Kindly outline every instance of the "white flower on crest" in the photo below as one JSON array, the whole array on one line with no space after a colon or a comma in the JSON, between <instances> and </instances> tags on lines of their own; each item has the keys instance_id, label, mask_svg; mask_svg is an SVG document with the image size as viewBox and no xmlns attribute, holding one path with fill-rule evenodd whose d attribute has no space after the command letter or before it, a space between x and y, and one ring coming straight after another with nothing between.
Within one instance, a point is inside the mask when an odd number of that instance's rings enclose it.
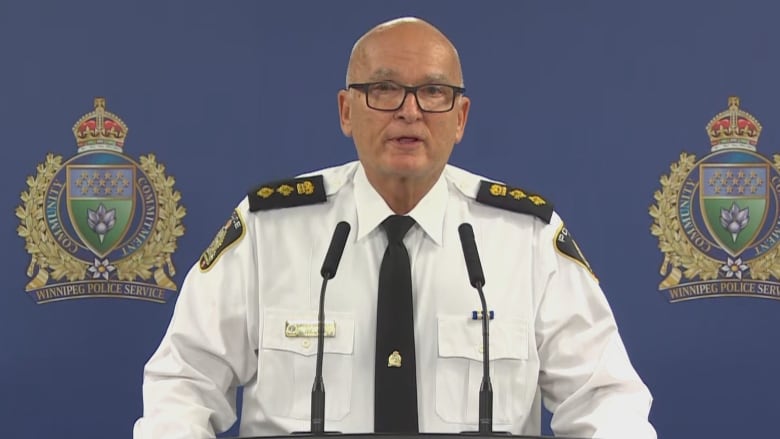
<instances>
[{"instance_id":1,"label":"white flower on crest","mask_svg":"<svg viewBox=\"0 0 780 439\"><path fill-rule=\"evenodd\" d=\"M95 257L94 264L87 269L92 275L93 279L97 279L102 278L108 280L111 273L116 270L115 266L111 265L108 259L107 259L101 261Z\"/></svg>"},{"instance_id":2,"label":"white flower on crest","mask_svg":"<svg viewBox=\"0 0 780 439\"><path fill-rule=\"evenodd\" d=\"M741 280L744 272L749 268L748 265L744 264L740 257L733 260L728 256L726 263L720 269L723 273L726 278L731 278L735 277L740 280Z\"/></svg>"}]
</instances>

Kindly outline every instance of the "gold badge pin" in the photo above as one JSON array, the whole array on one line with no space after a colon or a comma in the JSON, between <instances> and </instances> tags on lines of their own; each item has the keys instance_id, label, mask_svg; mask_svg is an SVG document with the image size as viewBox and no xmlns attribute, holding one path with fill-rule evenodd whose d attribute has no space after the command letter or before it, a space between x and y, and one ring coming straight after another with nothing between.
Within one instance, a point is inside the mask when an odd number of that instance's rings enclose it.
<instances>
[{"instance_id":1,"label":"gold badge pin","mask_svg":"<svg viewBox=\"0 0 780 439\"><path fill-rule=\"evenodd\" d=\"M399 352L397 351L393 351L391 355L388 358L388 367L401 367L402 365L402 358Z\"/></svg>"}]
</instances>

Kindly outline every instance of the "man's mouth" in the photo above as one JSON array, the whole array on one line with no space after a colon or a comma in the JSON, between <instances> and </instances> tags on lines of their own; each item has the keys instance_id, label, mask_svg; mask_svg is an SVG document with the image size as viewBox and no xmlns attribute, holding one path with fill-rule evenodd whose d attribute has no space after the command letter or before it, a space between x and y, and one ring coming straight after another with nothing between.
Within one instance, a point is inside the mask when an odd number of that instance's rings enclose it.
<instances>
[{"instance_id":1,"label":"man's mouth","mask_svg":"<svg viewBox=\"0 0 780 439\"><path fill-rule=\"evenodd\" d=\"M396 137L392 138L392 140L400 144L410 144L415 143L421 141L421 139L417 137L411 136L398 136L400 137Z\"/></svg>"}]
</instances>

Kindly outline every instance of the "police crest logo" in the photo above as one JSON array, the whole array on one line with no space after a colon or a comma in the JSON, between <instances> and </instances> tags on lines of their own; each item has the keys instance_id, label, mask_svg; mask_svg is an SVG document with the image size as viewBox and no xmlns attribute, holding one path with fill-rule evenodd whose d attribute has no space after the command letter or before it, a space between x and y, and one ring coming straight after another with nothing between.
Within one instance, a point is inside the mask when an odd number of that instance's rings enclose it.
<instances>
[{"instance_id":1,"label":"police crest logo","mask_svg":"<svg viewBox=\"0 0 780 439\"><path fill-rule=\"evenodd\" d=\"M179 204L181 195L172 188L176 180L164 174L165 169L152 154L140 156L138 163L122 153L128 129L119 117L107 111L104 98L95 98L93 111L80 118L73 127L79 153L68 159L50 153L36 168L37 174L27 178L28 189L21 194L22 204L17 207L16 214L20 221L17 232L26 242L25 248L31 257L26 276L31 278L24 290L39 304L68 299L91 297L131 298L163 303L178 289L170 277L176 274L171 256L176 249L176 239L185 233L181 220L187 211Z\"/></svg>"},{"instance_id":2,"label":"police crest logo","mask_svg":"<svg viewBox=\"0 0 780 439\"><path fill-rule=\"evenodd\" d=\"M208 247L202 254L198 264L201 271L205 272L209 271L224 252L242 239L245 233L245 229L243 220L238 210L234 210L228 220L220 229L217 234Z\"/></svg>"},{"instance_id":3,"label":"police crest logo","mask_svg":"<svg viewBox=\"0 0 780 439\"><path fill-rule=\"evenodd\" d=\"M740 108L739 97L729 97L727 109L714 117L706 126L711 146L710 152L699 160L693 155L683 152L677 162L671 165L670 174L660 177L661 189L654 193L656 203L648 209L653 221L650 232L659 239L659 247L664 256L660 269L663 279L659 286L671 302L719 296L736 296L780 299L780 204L780 155L775 154L771 161L756 152L762 128L758 120Z\"/></svg>"}]
</instances>

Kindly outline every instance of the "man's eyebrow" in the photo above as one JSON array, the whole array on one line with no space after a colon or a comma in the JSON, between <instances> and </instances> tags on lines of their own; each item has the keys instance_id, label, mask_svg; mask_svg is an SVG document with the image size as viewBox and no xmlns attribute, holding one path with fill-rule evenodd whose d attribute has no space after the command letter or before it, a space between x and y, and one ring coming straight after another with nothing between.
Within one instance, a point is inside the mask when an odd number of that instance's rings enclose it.
<instances>
[{"instance_id":1,"label":"man's eyebrow","mask_svg":"<svg viewBox=\"0 0 780 439\"><path fill-rule=\"evenodd\" d=\"M374 81L378 81L387 80L395 76L397 76L397 72L395 70L387 68L381 68L376 70L369 76L369 80Z\"/></svg>"},{"instance_id":2,"label":"man's eyebrow","mask_svg":"<svg viewBox=\"0 0 780 439\"><path fill-rule=\"evenodd\" d=\"M398 72L396 70L388 68L380 68L373 72L369 77L369 81L378 81L393 80L398 77ZM448 83L449 77L445 74L430 74L425 76L425 79L419 84L434 83Z\"/></svg>"},{"instance_id":3,"label":"man's eyebrow","mask_svg":"<svg viewBox=\"0 0 780 439\"><path fill-rule=\"evenodd\" d=\"M426 76L426 82L431 83L448 83L449 79L449 77L445 74L431 74Z\"/></svg>"}]
</instances>

